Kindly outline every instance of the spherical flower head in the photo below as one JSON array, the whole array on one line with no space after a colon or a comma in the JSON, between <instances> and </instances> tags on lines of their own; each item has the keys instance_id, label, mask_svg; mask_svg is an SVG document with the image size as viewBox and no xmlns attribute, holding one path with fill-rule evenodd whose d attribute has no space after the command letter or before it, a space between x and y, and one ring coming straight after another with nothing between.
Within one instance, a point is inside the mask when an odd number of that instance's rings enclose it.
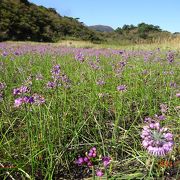
<instances>
[{"instance_id":1,"label":"spherical flower head","mask_svg":"<svg viewBox=\"0 0 180 180\"><path fill-rule=\"evenodd\" d=\"M142 144L144 148L148 150L149 153L155 156L164 156L172 150L173 144L173 135L170 133L169 133L167 128L161 128L159 122L155 122L153 123L149 123L148 125L144 126L141 134L142 140L143 138Z\"/></svg>"},{"instance_id":2,"label":"spherical flower head","mask_svg":"<svg viewBox=\"0 0 180 180\"><path fill-rule=\"evenodd\" d=\"M127 90L127 89L126 85L119 85L118 87L117 85L117 90L122 92Z\"/></svg>"},{"instance_id":3,"label":"spherical flower head","mask_svg":"<svg viewBox=\"0 0 180 180\"><path fill-rule=\"evenodd\" d=\"M104 167L106 167L110 164L111 160L111 158L109 157L103 157L102 160Z\"/></svg>"},{"instance_id":4,"label":"spherical flower head","mask_svg":"<svg viewBox=\"0 0 180 180\"><path fill-rule=\"evenodd\" d=\"M103 170L98 169L96 172L96 176L101 177L104 175L102 171Z\"/></svg>"}]
</instances>

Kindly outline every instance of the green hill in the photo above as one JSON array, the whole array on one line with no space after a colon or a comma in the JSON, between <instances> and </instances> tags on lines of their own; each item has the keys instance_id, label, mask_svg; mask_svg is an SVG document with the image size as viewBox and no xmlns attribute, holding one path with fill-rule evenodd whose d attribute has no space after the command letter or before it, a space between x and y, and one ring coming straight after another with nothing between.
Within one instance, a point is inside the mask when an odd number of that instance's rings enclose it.
<instances>
[{"instance_id":1,"label":"green hill","mask_svg":"<svg viewBox=\"0 0 180 180\"><path fill-rule=\"evenodd\" d=\"M95 41L99 40L98 35L93 31L86 27L82 23L78 21L78 18L64 17L57 13L55 9L51 8L46 8L42 6L38 6L25 0L0 0L0 18L1 16L0 25L0 41L7 40L27 40L36 41L51 42L55 42L66 37L72 37L78 39Z\"/></svg>"}]
</instances>

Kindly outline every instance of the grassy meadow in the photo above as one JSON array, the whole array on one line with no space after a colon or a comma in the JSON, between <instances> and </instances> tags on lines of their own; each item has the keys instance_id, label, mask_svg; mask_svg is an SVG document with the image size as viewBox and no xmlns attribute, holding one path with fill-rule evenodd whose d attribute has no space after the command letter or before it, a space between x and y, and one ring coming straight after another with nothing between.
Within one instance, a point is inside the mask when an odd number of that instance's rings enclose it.
<instances>
[{"instance_id":1,"label":"grassy meadow","mask_svg":"<svg viewBox=\"0 0 180 180\"><path fill-rule=\"evenodd\" d=\"M15 179L19 180L30 179L113 179L145 179L149 180L154 179L180 179L180 146L179 142L180 112L180 44L175 42L163 43L122 46L95 45L90 43L80 42L64 41L56 44L30 43L18 43L12 42L0 43L0 179ZM147 118L154 120L173 134L173 149L161 156L150 153L143 147L141 134ZM80 161L79 157L87 157L91 165ZM88 155L89 149L95 148L93 157ZM109 157L106 166L102 157Z\"/></svg>"}]
</instances>

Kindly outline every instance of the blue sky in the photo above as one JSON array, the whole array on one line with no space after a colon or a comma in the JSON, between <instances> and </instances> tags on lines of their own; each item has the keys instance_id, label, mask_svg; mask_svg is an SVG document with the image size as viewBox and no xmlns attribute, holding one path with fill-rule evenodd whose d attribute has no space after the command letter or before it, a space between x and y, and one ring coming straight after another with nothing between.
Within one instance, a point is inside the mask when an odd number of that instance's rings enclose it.
<instances>
[{"instance_id":1,"label":"blue sky","mask_svg":"<svg viewBox=\"0 0 180 180\"><path fill-rule=\"evenodd\" d=\"M64 16L70 16L75 18L77 17L81 19L79 20L87 25L96 25L100 24L104 25L108 25L114 28L121 27L125 24L132 24L136 25L139 23L144 22L149 24L158 25L164 30L167 30L171 32L180 32L180 0L29 0L30 2L47 7L55 8L57 12Z\"/></svg>"}]
</instances>

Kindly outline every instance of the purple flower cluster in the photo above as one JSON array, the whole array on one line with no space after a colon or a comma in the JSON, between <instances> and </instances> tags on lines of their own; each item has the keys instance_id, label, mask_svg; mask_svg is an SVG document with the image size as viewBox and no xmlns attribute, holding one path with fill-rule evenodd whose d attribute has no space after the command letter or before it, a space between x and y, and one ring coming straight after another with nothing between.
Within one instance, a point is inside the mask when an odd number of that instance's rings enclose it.
<instances>
[{"instance_id":1,"label":"purple flower cluster","mask_svg":"<svg viewBox=\"0 0 180 180\"><path fill-rule=\"evenodd\" d=\"M22 87L13 89L13 95L19 95L27 93L31 92L30 91L29 87L25 86L20 86Z\"/></svg>"},{"instance_id":2,"label":"purple flower cluster","mask_svg":"<svg viewBox=\"0 0 180 180\"><path fill-rule=\"evenodd\" d=\"M34 98L30 96L23 96L25 97L20 97L16 99L15 99L14 103L14 107L19 108L21 105L30 103L31 104L34 102Z\"/></svg>"},{"instance_id":3,"label":"purple flower cluster","mask_svg":"<svg viewBox=\"0 0 180 180\"><path fill-rule=\"evenodd\" d=\"M75 58L77 61L84 62L85 58L83 54L80 52L78 52L75 56Z\"/></svg>"},{"instance_id":4,"label":"purple flower cluster","mask_svg":"<svg viewBox=\"0 0 180 180\"><path fill-rule=\"evenodd\" d=\"M15 99L14 103L14 107L18 108L24 104L30 104L39 105L37 106L44 104L45 102L45 98L43 96L36 94L31 95L33 96L26 96L20 97L16 99Z\"/></svg>"},{"instance_id":5,"label":"purple flower cluster","mask_svg":"<svg viewBox=\"0 0 180 180\"><path fill-rule=\"evenodd\" d=\"M56 82L50 81L46 84L47 88L52 89L56 87Z\"/></svg>"},{"instance_id":6,"label":"purple flower cluster","mask_svg":"<svg viewBox=\"0 0 180 180\"><path fill-rule=\"evenodd\" d=\"M164 156L172 150L173 146L173 134L169 132L167 128L161 127L160 128L160 123L150 118L147 120L146 118L146 121L148 121L147 125L144 126L141 134L142 140L143 138L142 144L145 149L147 149L148 153L149 153L155 156Z\"/></svg>"},{"instance_id":7,"label":"purple flower cluster","mask_svg":"<svg viewBox=\"0 0 180 180\"><path fill-rule=\"evenodd\" d=\"M75 163L78 165L82 165L85 164L89 167L93 166L92 159L93 158L95 158L97 154L96 153L96 147L92 147L89 151L88 154L87 152L85 157L79 157L76 161Z\"/></svg>"},{"instance_id":8,"label":"purple flower cluster","mask_svg":"<svg viewBox=\"0 0 180 180\"><path fill-rule=\"evenodd\" d=\"M167 54L167 59L169 63L173 63L174 61L174 53L171 51L170 50Z\"/></svg>"},{"instance_id":9,"label":"purple flower cluster","mask_svg":"<svg viewBox=\"0 0 180 180\"><path fill-rule=\"evenodd\" d=\"M24 104L31 104L40 105L46 102L45 101L45 100L43 96L36 94L34 94L31 96L27 94L30 93L30 88L26 86L20 86L22 87L13 89L13 95L15 96L20 95L21 97L16 98L14 102L14 107L18 108Z\"/></svg>"},{"instance_id":10,"label":"purple flower cluster","mask_svg":"<svg viewBox=\"0 0 180 180\"><path fill-rule=\"evenodd\" d=\"M104 167L108 167L110 165L111 159L110 157L106 156L107 157L103 157L102 160Z\"/></svg>"},{"instance_id":11,"label":"purple flower cluster","mask_svg":"<svg viewBox=\"0 0 180 180\"><path fill-rule=\"evenodd\" d=\"M96 147L93 147L89 150L90 151L85 153L85 157L79 157L75 162L76 164L80 166L85 165L89 167L95 166L95 163L100 160L97 159L97 156ZM106 168L110 165L111 159L110 157L106 156L107 157L102 157L100 161L103 165L104 168ZM96 171L96 176L102 177L104 175L103 170L98 167Z\"/></svg>"},{"instance_id":12,"label":"purple flower cluster","mask_svg":"<svg viewBox=\"0 0 180 180\"><path fill-rule=\"evenodd\" d=\"M69 87L71 86L67 83L70 83L70 80L67 75L62 73L60 67L60 65L56 65L54 66L53 67L51 71L52 75L52 77L53 81L49 81L46 85L47 88L50 89L57 88L55 87L61 86L61 85L60 81L61 82L65 84L64 87Z\"/></svg>"},{"instance_id":13,"label":"purple flower cluster","mask_svg":"<svg viewBox=\"0 0 180 180\"><path fill-rule=\"evenodd\" d=\"M51 71L52 75L52 77L54 80L55 81L59 80L60 78L60 74L61 70L60 69L60 65L54 65Z\"/></svg>"}]
</instances>

